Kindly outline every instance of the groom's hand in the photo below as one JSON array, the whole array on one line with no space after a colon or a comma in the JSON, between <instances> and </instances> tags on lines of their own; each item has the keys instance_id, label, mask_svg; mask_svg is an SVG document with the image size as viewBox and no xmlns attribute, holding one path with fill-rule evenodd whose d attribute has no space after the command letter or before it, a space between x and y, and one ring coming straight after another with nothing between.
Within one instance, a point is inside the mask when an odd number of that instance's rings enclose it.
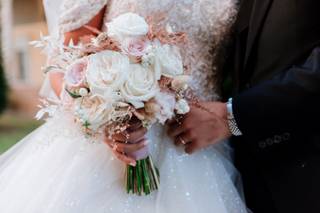
<instances>
[{"instance_id":1,"label":"groom's hand","mask_svg":"<svg viewBox=\"0 0 320 213\"><path fill-rule=\"evenodd\" d=\"M176 121L169 123L169 128L168 133L174 140L176 145L185 145L185 151L190 154L200 149L205 148L209 146L217 143L232 136L228 126L227 113L227 107L225 103L217 102L200 102L201 107L197 106L192 106L190 111L180 122Z\"/></svg>"}]
</instances>

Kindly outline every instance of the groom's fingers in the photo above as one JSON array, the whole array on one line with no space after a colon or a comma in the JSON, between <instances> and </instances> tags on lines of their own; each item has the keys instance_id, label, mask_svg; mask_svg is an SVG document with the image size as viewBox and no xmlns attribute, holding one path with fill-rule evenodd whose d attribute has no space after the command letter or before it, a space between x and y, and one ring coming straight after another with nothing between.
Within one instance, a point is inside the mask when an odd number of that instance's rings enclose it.
<instances>
[{"instance_id":1,"label":"groom's fingers","mask_svg":"<svg viewBox=\"0 0 320 213\"><path fill-rule=\"evenodd\" d=\"M174 119L171 119L167 121L166 120L166 125L170 126L178 122L177 121L177 120L173 118Z\"/></svg>"},{"instance_id":2,"label":"groom's fingers","mask_svg":"<svg viewBox=\"0 0 320 213\"><path fill-rule=\"evenodd\" d=\"M183 133L184 131L184 129L180 124L176 123L174 124L170 126L169 126L167 134L171 137L174 138Z\"/></svg>"},{"instance_id":3,"label":"groom's fingers","mask_svg":"<svg viewBox=\"0 0 320 213\"><path fill-rule=\"evenodd\" d=\"M199 143L193 142L191 143L187 145L186 144L185 152L189 154L192 154L193 153L201 147L197 144Z\"/></svg>"},{"instance_id":4,"label":"groom's fingers","mask_svg":"<svg viewBox=\"0 0 320 213\"><path fill-rule=\"evenodd\" d=\"M190 132L184 132L186 133L182 133L181 135L175 137L174 141L176 146L183 144L181 145L186 145L192 142L192 138Z\"/></svg>"}]
</instances>

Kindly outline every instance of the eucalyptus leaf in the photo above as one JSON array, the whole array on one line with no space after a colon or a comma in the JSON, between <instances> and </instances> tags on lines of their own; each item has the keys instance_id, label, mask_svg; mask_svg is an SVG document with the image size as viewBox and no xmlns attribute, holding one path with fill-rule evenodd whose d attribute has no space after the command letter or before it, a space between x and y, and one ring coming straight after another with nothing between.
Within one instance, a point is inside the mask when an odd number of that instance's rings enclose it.
<instances>
[{"instance_id":1,"label":"eucalyptus leaf","mask_svg":"<svg viewBox=\"0 0 320 213\"><path fill-rule=\"evenodd\" d=\"M70 91L66 88L65 87L66 92L73 98L75 99L83 97L80 95Z\"/></svg>"}]
</instances>

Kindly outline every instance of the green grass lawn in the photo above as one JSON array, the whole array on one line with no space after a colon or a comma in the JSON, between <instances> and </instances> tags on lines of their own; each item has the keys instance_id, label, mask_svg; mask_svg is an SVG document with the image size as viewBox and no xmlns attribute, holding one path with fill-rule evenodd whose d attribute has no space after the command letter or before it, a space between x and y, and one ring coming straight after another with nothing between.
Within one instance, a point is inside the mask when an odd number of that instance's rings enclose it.
<instances>
[{"instance_id":1,"label":"green grass lawn","mask_svg":"<svg viewBox=\"0 0 320 213\"><path fill-rule=\"evenodd\" d=\"M18 142L27 135L41 125L41 122L29 118L25 118L20 116L13 113L6 113L0 116L0 154L4 152L10 148L12 146Z\"/></svg>"}]
</instances>

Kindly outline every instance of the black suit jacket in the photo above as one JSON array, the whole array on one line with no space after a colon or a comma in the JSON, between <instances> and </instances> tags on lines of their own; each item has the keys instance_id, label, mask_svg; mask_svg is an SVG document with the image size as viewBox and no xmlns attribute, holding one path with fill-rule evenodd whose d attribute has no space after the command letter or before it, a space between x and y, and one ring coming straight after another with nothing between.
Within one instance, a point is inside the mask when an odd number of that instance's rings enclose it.
<instances>
[{"instance_id":1,"label":"black suit jacket","mask_svg":"<svg viewBox=\"0 0 320 213\"><path fill-rule=\"evenodd\" d=\"M242 137L233 138L236 165L242 174L248 207L252 209L254 213L288 213L320 213L320 75L320 49L316 49L320 44L320 1L316 0L242 0L237 22L235 26L235 41L228 64L233 65L227 69L234 74L235 94L233 104L234 114L240 129L243 133Z\"/></svg>"}]
</instances>

